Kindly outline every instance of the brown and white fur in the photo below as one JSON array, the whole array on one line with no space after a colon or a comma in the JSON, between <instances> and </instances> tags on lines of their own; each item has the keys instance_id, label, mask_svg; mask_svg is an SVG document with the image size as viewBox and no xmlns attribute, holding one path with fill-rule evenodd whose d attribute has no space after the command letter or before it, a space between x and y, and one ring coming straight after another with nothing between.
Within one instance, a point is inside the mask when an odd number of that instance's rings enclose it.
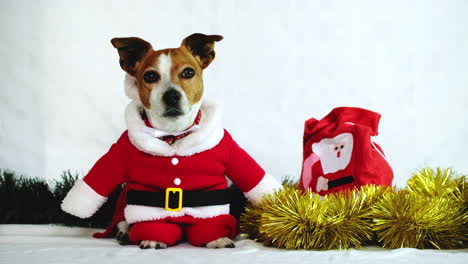
<instances>
[{"instance_id":1,"label":"brown and white fur","mask_svg":"<svg viewBox=\"0 0 468 264\"><path fill-rule=\"evenodd\" d=\"M215 35L206 35L197 33L186 37L178 48L154 50L151 44L142 39L134 37L126 38L115 38L111 40L112 45L118 50L121 68L134 78L138 92L138 96L144 108L148 120L154 128L169 132L177 132L184 131L192 125L200 109L204 91L202 74L204 69L215 59L214 43L222 40L223 36ZM205 244L209 248L217 248L234 247L233 241L225 236ZM157 241L141 241L140 248L166 248L167 244ZM125 237L129 228L127 223L123 221L118 224L119 232L117 238Z\"/></svg>"}]
</instances>

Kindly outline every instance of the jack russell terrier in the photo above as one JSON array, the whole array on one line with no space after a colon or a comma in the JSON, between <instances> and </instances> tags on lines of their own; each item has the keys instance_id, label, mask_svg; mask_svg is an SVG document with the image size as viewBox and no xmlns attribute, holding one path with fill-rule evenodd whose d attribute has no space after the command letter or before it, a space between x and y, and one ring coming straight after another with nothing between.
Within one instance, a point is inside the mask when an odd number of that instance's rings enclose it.
<instances>
[{"instance_id":1,"label":"jack russell terrier","mask_svg":"<svg viewBox=\"0 0 468 264\"><path fill-rule=\"evenodd\" d=\"M139 244L141 248L165 248L180 242L184 236L192 245L213 248L223 248L234 247L233 239L238 232L238 222L229 212L230 197L226 176L254 203L258 202L265 193L271 193L282 186L272 176L267 173L240 147L220 124L220 115L216 106L203 100L203 71L215 58L214 45L224 38L218 35L206 35L197 33L186 37L178 48L154 50L149 42L136 37L111 39L111 43L118 51L121 67L127 74L125 83L126 93L132 100L126 108L127 129L105 155L101 157L85 177L77 181L62 203L62 210L79 217L84 218L92 216L107 199L108 195L121 184L125 184L124 191L119 200L113 222L107 231L118 229L120 238L125 236L131 244Z\"/></svg>"}]
</instances>

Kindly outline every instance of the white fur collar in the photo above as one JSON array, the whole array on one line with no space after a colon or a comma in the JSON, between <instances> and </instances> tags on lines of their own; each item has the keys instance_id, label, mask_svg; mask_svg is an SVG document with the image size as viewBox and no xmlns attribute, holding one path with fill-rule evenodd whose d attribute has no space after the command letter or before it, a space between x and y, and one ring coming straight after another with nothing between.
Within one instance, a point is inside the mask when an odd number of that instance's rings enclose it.
<instances>
[{"instance_id":1,"label":"white fur collar","mask_svg":"<svg viewBox=\"0 0 468 264\"><path fill-rule=\"evenodd\" d=\"M213 148L220 142L224 135L224 130L221 125L220 112L215 104L204 102L201 107L201 119L199 124L200 128L193 132L189 135L177 141L172 146L163 141L145 132L145 124L140 115L139 110L142 106L139 100L133 100L127 107L125 113L129 139L136 148L146 153L156 156L190 156L204 151Z\"/></svg>"},{"instance_id":2,"label":"white fur collar","mask_svg":"<svg viewBox=\"0 0 468 264\"><path fill-rule=\"evenodd\" d=\"M136 79L132 76L127 73L125 76L124 81L124 89L126 96L132 100L139 102L140 102L140 100L138 90L136 83Z\"/></svg>"}]
</instances>

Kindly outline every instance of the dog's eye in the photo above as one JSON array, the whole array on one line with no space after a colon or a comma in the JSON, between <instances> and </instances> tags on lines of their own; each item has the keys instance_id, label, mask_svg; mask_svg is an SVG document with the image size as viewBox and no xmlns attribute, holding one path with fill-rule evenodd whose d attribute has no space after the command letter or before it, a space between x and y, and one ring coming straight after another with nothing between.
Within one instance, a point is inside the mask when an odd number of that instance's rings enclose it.
<instances>
[{"instance_id":1,"label":"dog's eye","mask_svg":"<svg viewBox=\"0 0 468 264\"><path fill-rule=\"evenodd\" d=\"M155 71L149 71L145 73L143 77L144 81L148 83L151 83L159 81L160 77L160 75Z\"/></svg>"},{"instance_id":2,"label":"dog's eye","mask_svg":"<svg viewBox=\"0 0 468 264\"><path fill-rule=\"evenodd\" d=\"M182 71L180 75L182 77L180 78L188 79L192 78L195 74L195 70L192 68L188 67L186 68Z\"/></svg>"}]
</instances>

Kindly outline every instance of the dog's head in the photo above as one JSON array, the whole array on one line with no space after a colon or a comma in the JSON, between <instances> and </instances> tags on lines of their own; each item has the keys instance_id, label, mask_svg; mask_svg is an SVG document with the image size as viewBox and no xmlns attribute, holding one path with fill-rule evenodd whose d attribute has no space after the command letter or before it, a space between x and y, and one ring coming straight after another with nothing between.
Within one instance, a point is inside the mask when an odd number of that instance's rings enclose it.
<instances>
[{"instance_id":1,"label":"dog's head","mask_svg":"<svg viewBox=\"0 0 468 264\"><path fill-rule=\"evenodd\" d=\"M203 86L202 71L215 59L214 43L224 39L219 35L207 35L196 33L185 38L179 48L156 50L152 48L151 44L142 39L134 37L126 38L115 38L111 40L112 45L118 50L121 68L135 78L140 100L144 107L149 120L153 125L169 131L182 130L192 122L199 110L203 93Z\"/></svg>"}]
</instances>

